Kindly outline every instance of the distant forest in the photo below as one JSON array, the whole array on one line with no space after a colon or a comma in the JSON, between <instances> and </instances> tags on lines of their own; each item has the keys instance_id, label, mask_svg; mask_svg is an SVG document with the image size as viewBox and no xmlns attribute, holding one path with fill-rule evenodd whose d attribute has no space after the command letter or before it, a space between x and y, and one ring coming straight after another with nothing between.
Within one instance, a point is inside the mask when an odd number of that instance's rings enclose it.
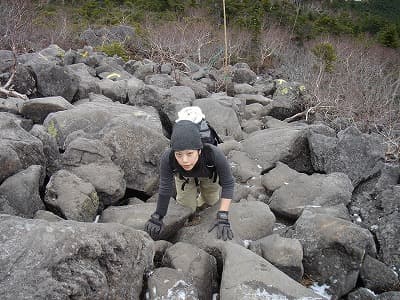
<instances>
[{"instance_id":1,"label":"distant forest","mask_svg":"<svg viewBox=\"0 0 400 300\"><path fill-rule=\"evenodd\" d=\"M363 34L369 34L374 36L378 42L387 47L398 48L400 44L400 0L364 0L359 1L343 0L240 0L225 0L228 26L236 26L252 30L256 33L261 30L271 22L277 22L281 25L291 27L299 42L317 37L327 33L337 35L344 34L356 36ZM44 15L52 15L63 6L69 8L77 23L114 25L123 22L138 26L147 18L152 18L156 20L168 20L177 19L187 16L195 9L201 9L207 16L212 18L217 24L221 24L223 15L222 6L223 0L62 0L45 1L41 8Z\"/></svg>"}]
</instances>

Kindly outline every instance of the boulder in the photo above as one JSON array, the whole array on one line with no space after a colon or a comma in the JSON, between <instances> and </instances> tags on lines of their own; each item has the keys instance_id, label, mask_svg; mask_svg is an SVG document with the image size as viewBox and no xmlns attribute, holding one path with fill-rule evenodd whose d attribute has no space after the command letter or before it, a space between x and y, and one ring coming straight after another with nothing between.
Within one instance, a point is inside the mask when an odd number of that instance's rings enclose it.
<instances>
[{"instance_id":1,"label":"boulder","mask_svg":"<svg viewBox=\"0 0 400 300\"><path fill-rule=\"evenodd\" d=\"M246 83L249 84L253 84L256 80L257 76L250 68L236 67L235 67L232 72L232 82L242 84Z\"/></svg>"},{"instance_id":2,"label":"boulder","mask_svg":"<svg viewBox=\"0 0 400 300\"><path fill-rule=\"evenodd\" d=\"M252 159L244 152L233 150L229 152L228 159L231 163L233 176L241 183L246 183L250 179L260 176L261 171L262 169L260 165L258 165L256 161Z\"/></svg>"},{"instance_id":3,"label":"boulder","mask_svg":"<svg viewBox=\"0 0 400 300\"><path fill-rule=\"evenodd\" d=\"M42 97L53 96L61 96L71 103L75 95L78 91L79 84L79 80L77 76L71 73L66 67L58 66L53 63L45 61L46 62L38 61L30 61L26 64L31 67L35 76L37 84L37 91Z\"/></svg>"},{"instance_id":4,"label":"boulder","mask_svg":"<svg viewBox=\"0 0 400 300\"><path fill-rule=\"evenodd\" d=\"M149 85L154 85L159 87L162 88L168 89L176 85L176 82L170 75L166 74L155 74L153 75L147 75L144 80L145 83Z\"/></svg>"},{"instance_id":5,"label":"boulder","mask_svg":"<svg viewBox=\"0 0 400 300\"><path fill-rule=\"evenodd\" d=\"M374 240L372 235L369 231L358 226L348 221L323 214L315 214L305 209L302 214L295 224L293 230L287 237L295 238L299 240L303 247L303 264L305 273L309 275L315 281L323 283L329 286L329 293L336 299L348 293L355 288L363 259L365 254L376 255L376 249Z\"/></svg>"},{"instance_id":6,"label":"boulder","mask_svg":"<svg viewBox=\"0 0 400 300\"><path fill-rule=\"evenodd\" d=\"M100 29L94 29L90 28L86 30L80 35L80 39L87 45L94 46L100 46L104 44L110 44L114 42L121 43L127 42L131 42L135 37L135 30L133 27L125 25L115 25L115 26L99 28Z\"/></svg>"},{"instance_id":7,"label":"boulder","mask_svg":"<svg viewBox=\"0 0 400 300\"><path fill-rule=\"evenodd\" d=\"M154 109L141 108L124 105L116 102L112 103L100 102L90 102L79 105L72 110L54 113L48 116L43 124L51 131L56 138L60 148L65 148L64 143L69 135L81 130L85 133L87 138L96 138L113 151L112 161L124 171L124 177L128 188L139 190L149 194L154 193L157 188L158 178L158 171L159 158L169 144L168 140L163 136L161 124L158 114Z\"/></svg>"},{"instance_id":8,"label":"boulder","mask_svg":"<svg viewBox=\"0 0 400 300\"><path fill-rule=\"evenodd\" d=\"M0 166L1 164L0 173L0 183L5 179L15 173L32 165L38 165L45 166L45 159L43 151L43 144L39 139L30 134L19 125L14 118L8 116L7 113L0 113Z\"/></svg>"},{"instance_id":9,"label":"boulder","mask_svg":"<svg viewBox=\"0 0 400 300\"><path fill-rule=\"evenodd\" d=\"M59 165L60 154L59 152L57 143L55 138L48 133L45 127L41 125L35 124L29 132L32 135L38 138L42 142L43 146L43 152L46 159L46 170L48 175L53 173L60 168Z\"/></svg>"},{"instance_id":10,"label":"boulder","mask_svg":"<svg viewBox=\"0 0 400 300\"><path fill-rule=\"evenodd\" d=\"M42 167L38 165L33 165L7 178L0 186L0 212L28 218L32 218L37 211L44 208L44 204L39 195L39 190L43 181L42 173Z\"/></svg>"},{"instance_id":11,"label":"boulder","mask_svg":"<svg viewBox=\"0 0 400 300\"><path fill-rule=\"evenodd\" d=\"M111 99L114 101L117 101L122 103L126 103L127 101L127 80L123 80L115 81L105 78L106 79L99 80L97 83L99 87L102 94Z\"/></svg>"},{"instance_id":12,"label":"boulder","mask_svg":"<svg viewBox=\"0 0 400 300\"><path fill-rule=\"evenodd\" d=\"M299 172L312 172L312 167L310 159L310 154L308 149L307 134L307 129L299 127L279 127L275 128L270 128L255 132L241 142L242 146L242 151L248 153L251 158L255 159L260 166L264 169L270 169L275 166L276 162L280 161L286 164L291 168Z\"/></svg>"},{"instance_id":13,"label":"boulder","mask_svg":"<svg viewBox=\"0 0 400 300\"><path fill-rule=\"evenodd\" d=\"M97 193L97 195L102 207L105 207L113 204L117 204L120 199L122 199L125 194L126 186L126 182L124 178L124 173L121 168L112 162L96 162L73 167L67 167L66 169L80 178L91 183L94 187Z\"/></svg>"},{"instance_id":14,"label":"boulder","mask_svg":"<svg viewBox=\"0 0 400 300\"><path fill-rule=\"evenodd\" d=\"M100 93L99 80L96 76L96 71L92 68L82 63L78 63L71 65L67 66L68 71L76 76L78 81L78 90L76 96L75 94L76 99L80 99L87 98L90 92L98 94Z\"/></svg>"},{"instance_id":15,"label":"boulder","mask_svg":"<svg viewBox=\"0 0 400 300\"><path fill-rule=\"evenodd\" d=\"M277 161L273 169L267 173L262 176L261 182L267 191L271 193L278 189L283 185L287 185L291 182L297 177L302 174L290 168L285 164L279 161Z\"/></svg>"},{"instance_id":16,"label":"boulder","mask_svg":"<svg viewBox=\"0 0 400 300\"><path fill-rule=\"evenodd\" d=\"M181 75L176 78L177 85L184 86L191 88L194 92L196 98L206 98L210 96L210 94L207 89L206 85L198 81L196 81Z\"/></svg>"},{"instance_id":17,"label":"boulder","mask_svg":"<svg viewBox=\"0 0 400 300\"><path fill-rule=\"evenodd\" d=\"M163 266L170 267L183 272L187 276L189 277L198 291L198 297L205 300L212 299L213 290L217 285L217 266L215 258L203 250L193 245L185 243L177 243L167 249L163 258Z\"/></svg>"},{"instance_id":18,"label":"boulder","mask_svg":"<svg viewBox=\"0 0 400 300\"><path fill-rule=\"evenodd\" d=\"M105 223L109 223L111 222L118 223L140 230L144 230L145 224L156 209L156 203L146 203L142 204L138 204L123 206L110 206L103 211L99 222ZM163 218L164 227L159 237L159 239L169 240L179 229L183 227L186 221L191 214L191 209L181 206L171 199L167 215Z\"/></svg>"},{"instance_id":19,"label":"boulder","mask_svg":"<svg viewBox=\"0 0 400 300\"><path fill-rule=\"evenodd\" d=\"M323 298L300 284L276 268L266 260L251 251L233 243L228 242L223 245L223 269L220 292L220 300L258 299L323 299Z\"/></svg>"},{"instance_id":20,"label":"boulder","mask_svg":"<svg viewBox=\"0 0 400 300\"><path fill-rule=\"evenodd\" d=\"M397 242L400 237L400 215L399 210L400 188L399 184L398 185L390 186L382 191L371 194L365 192L358 194L353 197L350 209L353 215L359 216L359 221L361 226L368 228L375 234L377 243L379 245L378 258L387 265L392 267L398 271L400 268L400 255Z\"/></svg>"},{"instance_id":21,"label":"boulder","mask_svg":"<svg viewBox=\"0 0 400 300\"><path fill-rule=\"evenodd\" d=\"M345 173L332 173L327 175L319 174L305 175L307 174L300 174L287 184L285 184L273 192L269 203L271 210L282 216L292 219L295 219L299 217L305 207L310 206L330 206L340 204L350 204L353 188L350 180Z\"/></svg>"},{"instance_id":22,"label":"boulder","mask_svg":"<svg viewBox=\"0 0 400 300\"><path fill-rule=\"evenodd\" d=\"M272 234L256 241L251 242L249 249L261 256L280 270L298 282L302 279L304 272L302 263L303 255L303 251L302 246L297 239L293 239L281 237L277 234Z\"/></svg>"},{"instance_id":23,"label":"boulder","mask_svg":"<svg viewBox=\"0 0 400 300\"><path fill-rule=\"evenodd\" d=\"M366 254L360 270L360 278L363 284L363 286L371 290L376 293L380 293L388 291L394 290L400 286L400 283L397 274L390 268L383 263L376 259Z\"/></svg>"},{"instance_id":24,"label":"boulder","mask_svg":"<svg viewBox=\"0 0 400 300\"><path fill-rule=\"evenodd\" d=\"M25 100L18 98L14 98L10 97L6 99L0 98L0 112L8 112L14 114L19 114L20 107L23 105L24 101Z\"/></svg>"},{"instance_id":25,"label":"boulder","mask_svg":"<svg viewBox=\"0 0 400 300\"><path fill-rule=\"evenodd\" d=\"M96 216L99 203L99 199L95 189L92 184L65 170L61 170L53 174L46 187L45 203L60 214L67 219L85 222L92 222Z\"/></svg>"},{"instance_id":26,"label":"boulder","mask_svg":"<svg viewBox=\"0 0 400 300\"><path fill-rule=\"evenodd\" d=\"M383 144L378 136L363 134L353 126L341 131L337 134L337 138L324 136L323 134L311 133L308 139L310 147L312 165L316 171L327 173L338 172L342 172L347 174L355 187L361 182L371 177L380 171L383 166L384 156Z\"/></svg>"},{"instance_id":27,"label":"boulder","mask_svg":"<svg viewBox=\"0 0 400 300\"><path fill-rule=\"evenodd\" d=\"M35 98L24 101L20 108L20 113L24 116L32 120L36 123L42 123L49 113L71 109L75 107L62 97L60 96L55 96L53 97Z\"/></svg>"},{"instance_id":28,"label":"boulder","mask_svg":"<svg viewBox=\"0 0 400 300\"><path fill-rule=\"evenodd\" d=\"M268 105L269 109L269 115L280 120L283 120L298 113L302 110L300 98L301 89L305 87L294 82L287 82L282 79L276 79L275 82L275 89L272 98L273 101Z\"/></svg>"},{"instance_id":29,"label":"boulder","mask_svg":"<svg viewBox=\"0 0 400 300\"><path fill-rule=\"evenodd\" d=\"M72 221L52 222L41 220L29 220L6 215L0 215L0 253L2 253L0 260L0 298L5 300L24 299L63 299L70 298L93 299L130 299L139 300L143 284L143 276L146 270L152 267L153 249L152 243L147 234L116 224L91 224Z\"/></svg>"},{"instance_id":30,"label":"boulder","mask_svg":"<svg viewBox=\"0 0 400 300\"><path fill-rule=\"evenodd\" d=\"M275 217L269 208L267 204L257 201L242 201L238 203L232 203L229 214L229 218L232 226L235 230L234 231L241 239L246 240L257 240L268 235L272 234L273 228L275 221Z\"/></svg>"},{"instance_id":31,"label":"boulder","mask_svg":"<svg viewBox=\"0 0 400 300\"><path fill-rule=\"evenodd\" d=\"M53 213L49 211L43 210L37 210L33 218L34 219L38 219L45 220L49 222L54 222L63 221L64 219Z\"/></svg>"}]
</instances>

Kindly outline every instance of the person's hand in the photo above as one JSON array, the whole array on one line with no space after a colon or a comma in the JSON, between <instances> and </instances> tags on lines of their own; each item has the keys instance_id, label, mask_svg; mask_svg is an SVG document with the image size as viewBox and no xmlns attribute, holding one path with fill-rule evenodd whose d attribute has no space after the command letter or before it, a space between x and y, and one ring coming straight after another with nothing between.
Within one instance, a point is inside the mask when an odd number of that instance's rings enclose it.
<instances>
[{"instance_id":1,"label":"person's hand","mask_svg":"<svg viewBox=\"0 0 400 300\"><path fill-rule=\"evenodd\" d=\"M162 217L156 212L152 214L150 219L146 222L145 227L145 231L154 239L152 240L157 240L162 229L163 226Z\"/></svg>"},{"instance_id":2,"label":"person's hand","mask_svg":"<svg viewBox=\"0 0 400 300\"><path fill-rule=\"evenodd\" d=\"M233 233L230 227L230 223L228 217L228 211L218 211L216 220L214 222L210 228L209 228L208 232L211 232L216 226L217 228L217 238L220 239L222 238L225 242L228 239L232 239L233 237Z\"/></svg>"}]
</instances>

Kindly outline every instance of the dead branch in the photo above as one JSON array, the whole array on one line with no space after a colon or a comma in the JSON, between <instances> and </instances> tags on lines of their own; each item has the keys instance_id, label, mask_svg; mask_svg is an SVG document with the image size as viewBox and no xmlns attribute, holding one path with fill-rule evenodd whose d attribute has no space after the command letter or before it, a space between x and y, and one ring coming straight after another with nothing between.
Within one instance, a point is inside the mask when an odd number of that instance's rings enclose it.
<instances>
[{"instance_id":1,"label":"dead branch","mask_svg":"<svg viewBox=\"0 0 400 300\"><path fill-rule=\"evenodd\" d=\"M288 123L299 119L305 116L305 120L308 121L309 119L309 115L311 114L315 114L318 109L326 109L334 107L332 106L322 106L318 104L315 106L311 107L304 111L296 114L283 120L284 122L288 122Z\"/></svg>"},{"instance_id":2,"label":"dead branch","mask_svg":"<svg viewBox=\"0 0 400 300\"><path fill-rule=\"evenodd\" d=\"M8 97L14 97L19 98L24 100L28 100L28 97L26 95L18 93L18 92L10 90L8 90L4 88L0 87L0 93L6 95Z\"/></svg>"},{"instance_id":3,"label":"dead branch","mask_svg":"<svg viewBox=\"0 0 400 300\"><path fill-rule=\"evenodd\" d=\"M15 51L15 49L13 49L13 56L14 62L12 66L11 67L11 75L6 84L2 87L0 87L0 94L3 94L7 96L8 97L14 97L19 98L24 100L28 100L28 97L25 95L12 90L11 88L11 84L14 78L16 73L17 59Z\"/></svg>"}]
</instances>

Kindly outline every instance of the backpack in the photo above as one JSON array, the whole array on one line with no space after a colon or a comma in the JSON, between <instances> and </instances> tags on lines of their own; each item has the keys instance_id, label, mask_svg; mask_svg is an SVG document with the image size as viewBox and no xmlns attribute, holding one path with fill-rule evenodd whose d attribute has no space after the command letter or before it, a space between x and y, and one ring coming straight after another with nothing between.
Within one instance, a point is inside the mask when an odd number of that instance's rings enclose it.
<instances>
[{"instance_id":1,"label":"backpack","mask_svg":"<svg viewBox=\"0 0 400 300\"><path fill-rule=\"evenodd\" d=\"M218 135L216 131L209 123L205 118L205 116L202 112L200 108L196 106L189 106L191 107L186 107L182 109L178 112L178 118L176 122L183 120L193 121L192 122L198 125L202 142L205 144L207 143L215 145L215 146L224 142Z\"/></svg>"}]
</instances>

